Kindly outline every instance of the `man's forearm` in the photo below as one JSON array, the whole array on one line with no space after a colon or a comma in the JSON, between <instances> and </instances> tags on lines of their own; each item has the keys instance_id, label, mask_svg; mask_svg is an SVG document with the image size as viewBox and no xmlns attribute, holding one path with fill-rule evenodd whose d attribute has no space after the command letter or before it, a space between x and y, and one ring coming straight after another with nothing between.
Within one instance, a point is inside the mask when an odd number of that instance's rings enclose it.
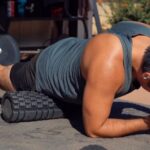
<instances>
[{"instance_id":1,"label":"man's forearm","mask_svg":"<svg viewBox=\"0 0 150 150\"><path fill-rule=\"evenodd\" d=\"M97 138L98 137L118 137L127 135L133 133L141 131L145 131L149 129L150 129L150 125L149 121L150 123L148 116L147 118L133 119L129 120L115 119L109 119L97 130L95 134Z\"/></svg>"}]
</instances>

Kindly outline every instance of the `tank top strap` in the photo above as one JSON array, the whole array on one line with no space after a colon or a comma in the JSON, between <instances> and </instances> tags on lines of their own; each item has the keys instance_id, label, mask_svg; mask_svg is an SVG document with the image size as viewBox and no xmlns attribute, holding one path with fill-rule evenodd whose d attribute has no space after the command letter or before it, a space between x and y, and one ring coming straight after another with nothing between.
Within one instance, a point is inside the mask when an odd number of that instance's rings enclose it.
<instances>
[{"instance_id":1,"label":"tank top strap","mask_svg":"<svg viewBox=\"0 0 150 150\"><path fill-rule=\"evenodd\" d=\"M141 35L150 36L150 27L148 27L144 25L141 23L136 22L132 21L123 21L121 22L120 22L113 26L109 31L109 32L120 33L130 37L135 37L133 36Z\"/></svg>"},{"instance_id":2,"label":"tank top strap","mask_svg":"<svg viewBox=\"0 0 150 150\"><path fill-rule=\"evenodd\" d=\"M132 50L131 52L132 47L131 40L133 40L129 37L124 35L118 34L116 35L120 38L123 49L123 56L124 54L123 58L124 56L123 62L125 73L125 79L123 87L120 90L119 92L118 90L117 97L120 96L121 96L129 92L130 90L130 88L132 84Z\"/></svg>"}]
</instances>

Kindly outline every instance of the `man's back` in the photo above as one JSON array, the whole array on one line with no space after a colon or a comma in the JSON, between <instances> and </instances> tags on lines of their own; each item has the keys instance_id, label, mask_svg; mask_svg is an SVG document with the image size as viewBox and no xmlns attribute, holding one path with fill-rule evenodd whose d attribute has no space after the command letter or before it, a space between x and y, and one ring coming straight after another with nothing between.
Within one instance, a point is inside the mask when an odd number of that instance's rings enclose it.
<instances>
[{"instance_id":1,"label":"man's back","mask_svg":"<svg viewBox=\"0 0 150 150\"><path fill-rule=\"evenodd\" d=\"M68 102L81 103L82 96L85 83L85 82L81 74L80 65L81 58L85 47L88 41L87 39L69 38L68 38L57 42L46 49L41 53L37 61L36 66L36 90L45 92L49 95L50 95L59 99L67 100Z\"/></svg>"}]
</instances>

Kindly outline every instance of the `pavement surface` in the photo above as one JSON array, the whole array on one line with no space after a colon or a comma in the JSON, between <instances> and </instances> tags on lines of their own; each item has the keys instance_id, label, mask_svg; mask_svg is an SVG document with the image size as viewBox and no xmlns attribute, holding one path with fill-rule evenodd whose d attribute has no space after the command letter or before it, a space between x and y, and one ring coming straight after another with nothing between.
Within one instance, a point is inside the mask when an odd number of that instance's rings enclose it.
<instances>
[{"instance_id":1,"label":"pavement surface","mask_svg":"<svg viewBox=\"0 0 150 150\"><path fill-rule=\"evenodd\" d=\"M141 133L138 133L124 137L118 138L101 138L93 139L86 136L83 129L82 123L81 112L77 108L77 111L73 111L68 117L69 118L41 121L31 122L15 123L9 124L4 121L0 118L0 150L150 150L150 131L145 132ZM119 100L115 100L111 114L111 117L120 118L130 118L140 116L145 116L150 114L150 106L145 104L139 104L131 101L121 100L117 99Z\"/></svg>"}]
</instances>

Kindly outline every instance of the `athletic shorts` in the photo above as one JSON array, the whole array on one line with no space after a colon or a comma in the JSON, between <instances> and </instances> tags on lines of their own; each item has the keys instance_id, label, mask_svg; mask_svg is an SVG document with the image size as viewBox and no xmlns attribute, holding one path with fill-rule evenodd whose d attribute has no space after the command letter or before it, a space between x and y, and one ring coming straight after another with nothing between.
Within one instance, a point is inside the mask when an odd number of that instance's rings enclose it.
<instances>
[{"instance_id":1,"label":"athletic shorts","mask_svg":"<svg viewBox=\"0 0 150 150\"><path fill-rule=\"evenodd\" d=\"M28 91L33 90L35 90L35 80L36 66L36 62L39 55L39 54L35 56L29 61L27 62L21 62L14 64L11 70L10 75L10 79L14 87L17 91L28 90Z\"/></svg>"}]
</instances>

